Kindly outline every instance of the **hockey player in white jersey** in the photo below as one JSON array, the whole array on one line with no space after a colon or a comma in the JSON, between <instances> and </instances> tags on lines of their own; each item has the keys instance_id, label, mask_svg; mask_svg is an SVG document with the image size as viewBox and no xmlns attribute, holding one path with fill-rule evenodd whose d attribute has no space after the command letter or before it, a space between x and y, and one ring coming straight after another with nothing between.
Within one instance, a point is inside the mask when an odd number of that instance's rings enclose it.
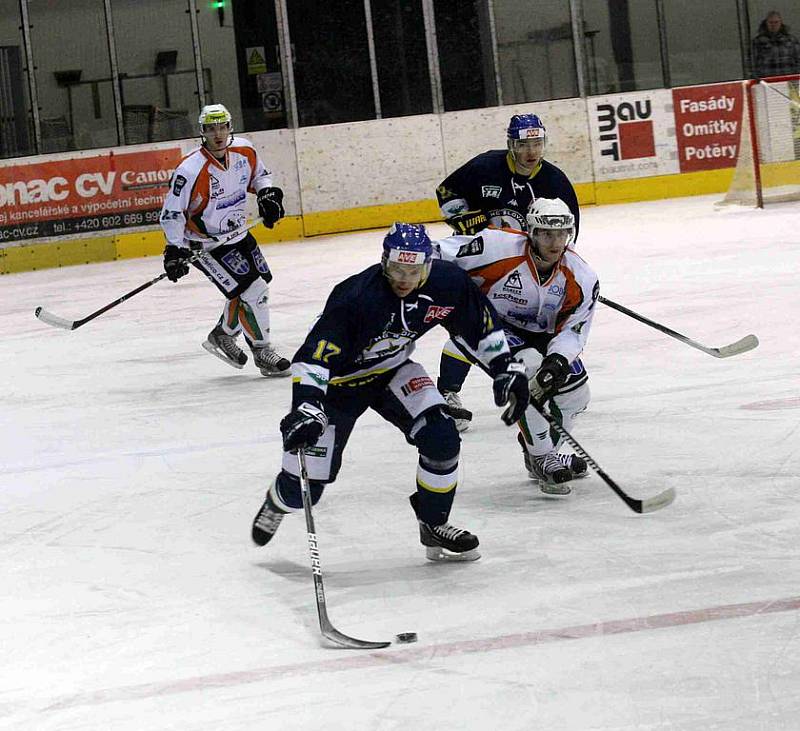
<instances>
[{"instance_id":1,"label":"hockey player in white jersey","mask_svg":"<svg viewBox=\"0 0 800 731\"><path fill-rule=\"evenodd\" d=\"M465 269L494 306L502 320L512 354L525 363L533 398L547 406L551 414L569 431L576 415L585 410L590 398L587 375L580 358L587 341L599 292L598 277L591 268L569 245L574 233L574 216L561 199L538 198L527 213L528 233L487 227L474 236L454 235L438 242L439 255ZM519 440L530 477L539 481L541 490L547 494L562 495L571 493L568 481L586 474L587 464L577 456L559 453L547 422L533 406L529 406L519 424ZM466 355L473 357L466 346L455 339Z\"/></svg>"},{"instance_id":2,"label":"hockey player in white jersey","mask_svg":"<svg viewBox=\"0 0 800 731\"><path fill-rule=\"evenodd\" d=\"M276 352L270 343L269 284L272 275L256 240L247 229L246 206L247 191L257 195L259 212L265 226L272 228L284 215L282 190L272 184L271 175L248 140L233 136L231 115L223 104L210 104L201 109L199 122L202 144L182 160L174 173L163 206L160 220L167 242L164 252L164 269L173 283L190 272L187 260L195 252L201 252L193 264L204 273L226 298L221 317L202 345L206 350L236 368L243 368L249 358L236 342L238 334L243 331L255 364L264 376L289 376L291 363Z\"/></svg>"}]
</instances>

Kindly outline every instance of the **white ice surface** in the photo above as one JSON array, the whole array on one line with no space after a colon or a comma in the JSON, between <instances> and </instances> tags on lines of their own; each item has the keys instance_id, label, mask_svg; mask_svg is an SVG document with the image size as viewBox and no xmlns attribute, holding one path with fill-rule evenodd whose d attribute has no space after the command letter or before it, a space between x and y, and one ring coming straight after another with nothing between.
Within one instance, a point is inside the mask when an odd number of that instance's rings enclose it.
<instances>
[{"instance_id":1,"label":"white ice surface","mask_svg":"<svg viewBox=\"0 0 800 731\"><path fill-rule=\"evenodd\" d=\"M800 728L800 392L800 204L715 211L711 197L585 209L578 249L599 272L603 295L708 345L721 346L753 331L761 340L758 350L719 361L601 305L585 356L594 399L574 431L581 444L624 489L641 498L674 486L679 496L670 508L644 517L632 513L596 475L575 484L575 494L563 501L543 498L526 478L513 431L501 425L486 376L472 372L463 393L476 418L463 440L462 477L452 519L480 536L483 558L472 565L439 565L426 562L407 497L414 487L415 452L392 427L368 413L355 429L340 475L315 511L330 617L339 630L366 639L392 639L397 632L417 631L419 643L366 652L321 648L302 516L289 516L268 548L250 545L250 522L280 461L278 422L289 407L290 382L230 368L199 347L222 305L216 290L196 272L176 285L164 281L74 332L54 330L33 318L37 304L70 319L84 316L160 272L155 258L0 277L0 366L4 382L0 412L0 728L17 730L372 729L578 729L795 730ZM383 231L375 231L269 246L274 342L292 354L335 282L377 260ZM444 330L422 340L416 356L435 376Z\"/></svg>"}]
</instances>

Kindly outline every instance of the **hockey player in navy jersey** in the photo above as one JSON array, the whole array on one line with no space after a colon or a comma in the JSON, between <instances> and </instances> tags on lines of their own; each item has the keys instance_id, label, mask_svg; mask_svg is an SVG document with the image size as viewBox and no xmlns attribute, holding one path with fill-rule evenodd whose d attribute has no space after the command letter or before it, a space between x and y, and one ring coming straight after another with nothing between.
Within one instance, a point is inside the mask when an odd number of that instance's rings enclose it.
<instances>
[{"instance_id":1,"label":"hockey player in navy jersey","mask_svg":"<svg viewBox=\"0 0 800 731\"><path fill-rule=\"evenodd\" d=\"M535 114L512 115L507 130L507 149L491 150L478 155L467 162L442 181L436 192L442 214L456 234L474 235L488 226L527 231L526 213L537 198L559 199L566 203L574 218L576 239L580 223L580 211L574 189L565 172L545 159L546 131L541 119ZM450 340L443 348L437 385L447 401L449 410L456 420L458 431L467 430L472 413L463 407L459 393L472 365Z\"/></svg>"},{"instance_id":2,"label":"hockey player in navy jersey","mask_svg":"<svg viewBox=\"0 0 800 731\"><path fill-rule=\"evenodd\" d=\"M512 359L505 336L487 299L465 273L448 261L432 260L432 244L422 225L395 223L384 238L382 262L344 280L333 289L323 311L293 359L292 409L280 424L284 451L281 471L271 485L252 526L252 539L260 546L270 541L286 513L303 509L296 450L305 450L313 504L319 500L326 485L334 481L340 468L343 452L356 421L369 407L399 428L418 452L415 491L409 498L419 525L420 539L430 560L474 560L479 558L477 536L448 523L457 483L460 440L452 419L444 413L444 400L423 367L410 359L417 339L439 324L468 343L493 378L494 401L505 409L501 419L510 426L520 418L529 402L529 388L523 364Z\"/></svg>"}]
</instances>

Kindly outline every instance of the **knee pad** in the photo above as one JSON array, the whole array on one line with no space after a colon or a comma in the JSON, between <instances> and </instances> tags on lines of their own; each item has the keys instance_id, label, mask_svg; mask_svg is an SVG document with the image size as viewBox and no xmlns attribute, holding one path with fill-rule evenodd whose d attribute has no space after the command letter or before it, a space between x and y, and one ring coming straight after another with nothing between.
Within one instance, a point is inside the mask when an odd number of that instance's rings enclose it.
<instances>
[{"instance_id":1,"label":"knee pad","mask_svg":"<svg viewBox=\"0 0 800 731\"><path fill-rule=\"evenodd\" d=\"M303 509L302 492L299 479L282 469L269 491L274 503L283 510L291 512ZM322 482L310 481L310 493L313 506L319 501L325 486Z\"/></svg>"},{"instance_id":2,"label":"knee pad","mask_svg":"<svg viewBox=\"0 0 800 731\"><path fill-rule=\"evenodd\" d=\"M257 278L240 294L240 299L251 308L261 307L267 304L269 297L269 288L267 284L262 278Z\"/></svg>"},{"instance_id":3,"label":"knee pad","mask_svg":"<svg viewBox=\"0 0 800 731\"><path fill-rule=\"evenodd\" d=\"M588 379L584 379L579 385L569 390L562 390L553 397L553 401L558 410L562 415L565 421L564 426L569 429L566 420L570 421L578 414L584 411L588 406L590 399L590 391ZM565 384L565 389L567 388L569 384Z\"/></svg>"},{"instance_id":4,"label":"knee pad","mask_svg":"<svg viewBox=\"0 0 800 731\"><path fill-rule=\"evenodd\" d=\"M421 462L440 469L448 469L452 465L457 463L460 450L460 437L452 419L444 415L441 408L437 406L421 415L415 422L410 431L409 436L418 449Z\"/></svg>"}]
</instances>

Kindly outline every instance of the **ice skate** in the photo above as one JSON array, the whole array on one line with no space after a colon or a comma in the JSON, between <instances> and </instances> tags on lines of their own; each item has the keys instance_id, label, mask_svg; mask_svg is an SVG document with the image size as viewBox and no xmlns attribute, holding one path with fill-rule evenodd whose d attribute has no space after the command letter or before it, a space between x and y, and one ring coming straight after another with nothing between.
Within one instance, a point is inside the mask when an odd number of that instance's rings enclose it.
<instances>
[{"instance_id":1,"label":"ice skate","mask_svg":"<svg viewBox=\"0 0 800 731\"><path fill-rule=\"evenodd\" d=\"M254 358L254 362L264 376L269 377L282 377L291 375L290 365L290 361L278 354L270 344L263 346L251 346Z\"/></svg>"},{"instance_id":2,"label":"ice skate","mask_svg":"<svg viewBox=\"0 0 800 731\"><path fill-rule=\"evenodd\" d=\"M522 434L518 434L518 441L522 449L526 469L530 478L538 481L540 489L544 494L563 496L571 493L571 487L566 483L573 479L585 476L587 472L587 466L585 461L575 455L563 454L552 451L544 455L534 456L528 451L527 446Z\"/></svg>"},{"instance_id":3,"label":"ice skate","mask_svg":"<svg viewBox=\"0 0 800 731\"><path fill-rule=\"evenodd\" d=\"M420 542L426 547L426 557L433 561L473 561L480 558L480 554L477 549L479 542L478 538L466 530L454 527L448 522L434 526L419 520Z\"/></svg>"},{"instance_id":4,"label":"ice skate","mask_svg":"<svg viewBox=\"0 0 800 731\"><path fill-rule=\"evenodd\" d=\"M268 492L264 502L253 522L252 529L252 538L255 543L260 546L266 545L270 541L277 530L285 515L287 514L275 505Z\"/></svg>"},{"instance_id":5,"label":"ice skate","mask_svg":"<svg viewBox=\"0 0 800 731\"><path fill-rule=\"evenodd\" d=\"M457 431L463 432L469 429L473 414L470 410L464 408L458 392L452 391L444 391L442 394L445 400L446 405L443 411L454 420Z\"/></svg>"},{"instance_id":6,"label":"ice skate","mask_svg":"<svg viewBox=\"0 0 800 731\"><path fill-rule=\"evenodd\" d=\"M238 369L243 368L248 359L246 354L236 343L236 336L228 335L223 329L219 322L208 335L206 340L202 345L205 350L219 358L226 363Z\"/></svg>"}]
</instances>

